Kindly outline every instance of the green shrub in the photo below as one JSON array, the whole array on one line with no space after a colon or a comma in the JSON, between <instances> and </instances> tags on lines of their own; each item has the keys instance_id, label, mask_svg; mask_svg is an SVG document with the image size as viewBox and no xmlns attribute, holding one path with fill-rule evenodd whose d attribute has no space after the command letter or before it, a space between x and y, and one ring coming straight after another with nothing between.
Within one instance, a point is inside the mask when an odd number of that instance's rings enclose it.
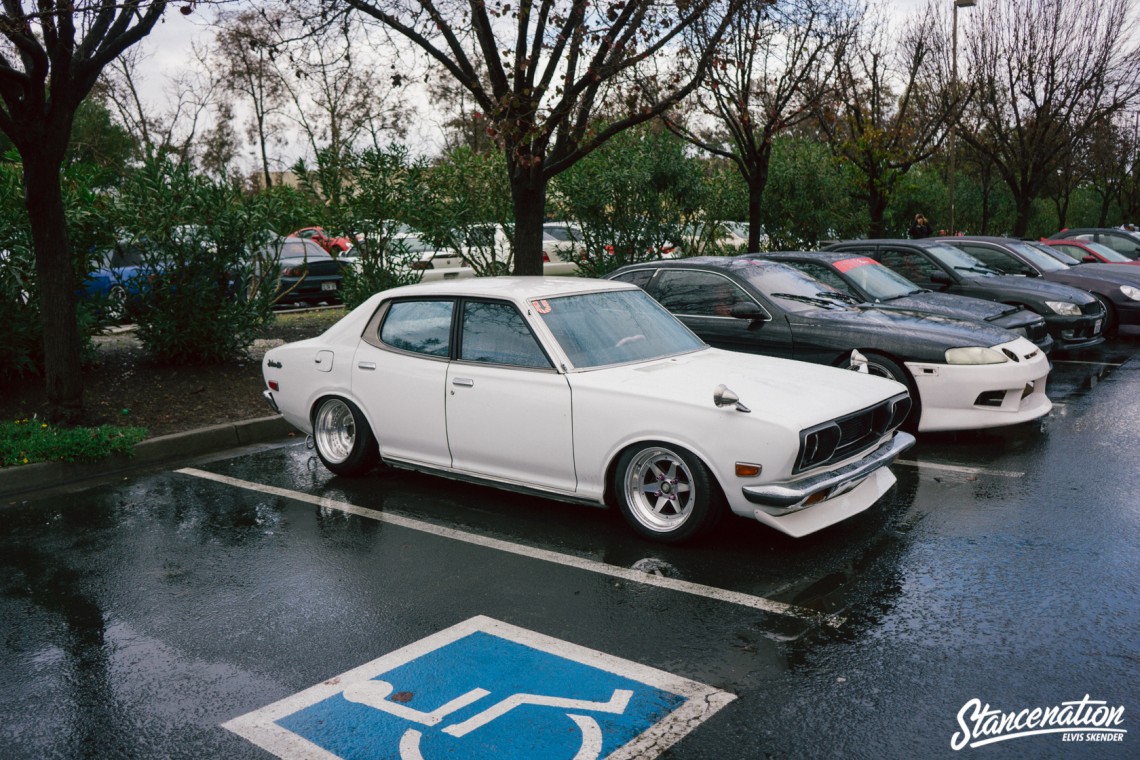
<instances>
[{"instance_id":1,"label":"green shrub","mask_svg":"<svg viewBox=\"0 0 1140 760\"><path fill-rule=\"evenodd\" d=\"M161 362L176 365L222 363L242 356L264 323L271 317L270 304L277 285L275 277L259 278L255 252L264 249L275 234L268 226L273 197L245 196L233 185L191 173L188 167L156 160L134 172L118 197L118 208L126 241L142 250L143 272L131 298L130 311L137 326L137 335L147 352Z\"/></svg>"},{"instance_id":2,"label":"green shrub","mask_svg":"<svg viewBox=\"0 0 1140 760\"><path fill-rule=\"evenodd\" d=\"M142 428L126 428L110 426L65 428L53 426L37 418L0 422L0 466L4 467L50 461L95 461L116 453L132 454L134 446L146 437L147 431Z\"/></svg>"}]
</instances>

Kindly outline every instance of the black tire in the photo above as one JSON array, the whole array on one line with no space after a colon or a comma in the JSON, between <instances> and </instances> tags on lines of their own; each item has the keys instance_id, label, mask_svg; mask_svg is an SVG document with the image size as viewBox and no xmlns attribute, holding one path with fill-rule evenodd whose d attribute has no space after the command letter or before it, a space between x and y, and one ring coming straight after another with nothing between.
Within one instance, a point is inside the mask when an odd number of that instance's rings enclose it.
<instances>
[{"instance_id":1,"label":"black tire","mask_svg":"<svg viewBox=\"0 0 1140 760\"><path fill-rule=\"evenodd\" d=\"M613 473L611 486L623 518L638 534L655 541L671 544L683 543L709 531L720 521L727 509L723 494L707 467L693 454L678 446L657 442L645 442L626 449L619 457Z\"/></svg>"},{"instance_id":2,"label":"black tire","mask_svg":"<svg viewBox=\"0 0 1140 760\"><path fill-rule=\"evenodd\" d=\"M872 352L863 352L868 362L867 366L869 374L894 380L907 388L911 398L911 409L902 426L906 429L912 431L916 429L921 415L921 402L915 382L908 371L892 359L884 355ZM845 367L850 368L850 360Z\"/></svg>"},{"instance_id":3,"label":"black tire","mask_svg":"<svg viewBox=\"0 0 1140 760\"><path fill-rule=\"evenodd\" d=\"M380 462L378 444L366 420L358 408L350 401L337 397L328 397L319 402L312 416L313 439L318 456L326 468L335 474L345 476L357 476L365 474Z\"/></svg>"},{"instance_id":4,"label":"black tire","mask_svg":"<svg viewBox=\"0 0 1140 760\"><path fill-rule=\"evenodd\" d=\"M106 314L109 319L116 323L121 323L126 321L128 316L128 296L126 288L120 284L116 284L111 287L107 297Z\"/></svg>"},{"instance_id":5,"label":"black tire","mask_svg":"<svg viewBox=\"0 0 1140 760\"><path fill-rule=\"evenodd\" d=\"M1111 300L1099 294L1092 293L1101 303L1105 310L1104 324L1102 334L1107 336L1116 332L1118 327L1118 316L1114 305Z\"/></svg>"}]
</instances>

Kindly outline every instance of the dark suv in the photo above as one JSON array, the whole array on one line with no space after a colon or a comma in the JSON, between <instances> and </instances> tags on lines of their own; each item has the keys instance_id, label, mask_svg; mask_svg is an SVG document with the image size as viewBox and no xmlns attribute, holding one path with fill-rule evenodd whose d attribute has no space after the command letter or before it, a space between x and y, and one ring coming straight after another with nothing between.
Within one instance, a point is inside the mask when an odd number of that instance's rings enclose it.
<instances>
[{"instance_id":1,"label":"dark suv","mask_svg":"<svg viewBox=\"0 0 1140 760\"><path fill-rule=\"evenodd\" d=\"M929 239L907 240L880 239L844 241L830 245L826 250L853 253L869 257L893 269L919 285L940 291L1024 307L1042 315L1058 350L1086 348L1102 343L1107 313L1100 301L1089 293L1069 286L1040 280L1001 274L967 253L942 241Z\"/></svg>"}]
</instances>

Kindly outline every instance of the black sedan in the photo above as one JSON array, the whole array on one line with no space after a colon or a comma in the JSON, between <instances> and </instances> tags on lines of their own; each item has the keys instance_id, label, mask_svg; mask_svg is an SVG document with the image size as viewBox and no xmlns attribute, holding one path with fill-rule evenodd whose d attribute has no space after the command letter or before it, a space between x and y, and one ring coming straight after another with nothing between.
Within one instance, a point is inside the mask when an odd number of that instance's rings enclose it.
<instances>
[{"instance_id":1,"label":"black sedan","mask_svg":"<svg viewBox=\"0 0 1140 760\"><path fill-rule=\"evenodd\" d=\"M1140 271L1132 265L1104 264L1064 263L1053 253L1038 243L1009 238L970 236L943 239L980 260L990 267L1007 274L1039 278L1085 290L1100 300L1106 310L1105 333L1120 329L1129 331L1140 329Z\"/></svg>"},{"instance_id":2,"label":"black sedan","mask_svg":"<svg viewBox=\"0 0 1140 760\"><path fill-rule=\"evenodd\" d=\"M337 303L341 302L344 272L352 266L349 262L335 259L321 247L310 240L283 238L270 244L258 252L254 266L255 272L267 272L269 277L277 276L277 283L273 298L275 305L300 304Z\"/></svg>"},{"instance_id":3,"label":"black sedan","mask_svg":"<svg viewBox=\"0 0 1140 760\"><path fill-rule=\"evenodd\" d=\"M1052 350L1054 342L1048 331L1043 317L1027 309L975 298L931 291L920 287L893 270L870 258L839 252L776 252L760 255L789 265L861 301L883 309L902 309L961 319L981 321L1009 330L1031 340L1047 354Z\"/></svg>"},{"instance_id":4,"label":"black sedan","mask_svg":"<svg viewBox=\"0 0 1140 760\"><path fill-rule=\"evenodd\" d=\"M826 250L863 255L876 260L924 287L929 285L940 291L1025 307L1044 317L1057 349L1079 349L1102 344L1106 312L1100 301L1087 292L1065 285L999 273L967 253L941 240L940 239L900 240L890 239L845 241L828 246Z\"/></svg>"},{"instance_id":5,"label":"black sedan","mask_svg":"<svg viewBox=\"0 0 1140 760\"><path fill-rule=\"evenodd\" d=\"M902 310L883 310L856 303L855 299L791 267L775 261L743 257L702 257L635 264L617 270L608 277L639 285L713 347L783 357L871 372L892 378L905 385L914 400L909 424L921 431L972 429L1010 425L1035 419L1049 412L1051 404L1044 391L1050 364L1040 349L1027 339L991 325Z\"/></svg>"}]
</instances>

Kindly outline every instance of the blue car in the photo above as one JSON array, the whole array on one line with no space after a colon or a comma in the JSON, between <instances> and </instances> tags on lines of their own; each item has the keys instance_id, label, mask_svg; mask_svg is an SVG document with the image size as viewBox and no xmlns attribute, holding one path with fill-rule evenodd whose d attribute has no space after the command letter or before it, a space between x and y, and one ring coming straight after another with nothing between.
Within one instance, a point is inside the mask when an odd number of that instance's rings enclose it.
<instances>
[{"instance_id":1,"label":"blue car","mask_svg":"<svg viewBox=\"0 0 1140 760\"><path fill-rule=\"evenodd\" d=\"M114 322L128 319L132 299L137 299L153 272L148 267L141 246L132 243L120 242L113 248L97 252L96 267L87 276L80 296L103 304L103 314Z\"/></svg>"}]
</instances>

